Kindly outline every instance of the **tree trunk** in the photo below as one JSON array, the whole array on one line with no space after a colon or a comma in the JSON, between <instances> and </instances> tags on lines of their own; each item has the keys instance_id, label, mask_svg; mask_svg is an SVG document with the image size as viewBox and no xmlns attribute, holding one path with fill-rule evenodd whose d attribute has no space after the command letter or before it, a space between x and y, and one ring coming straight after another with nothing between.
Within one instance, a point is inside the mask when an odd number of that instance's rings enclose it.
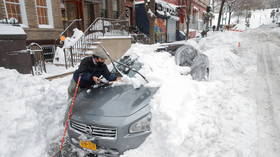
<instances>
[{"instance_id":1,"label":"tree trunk","mask_svg":"<svg viewBox=\"0 0 280 157\"><path fill-rule=\"evenodd\" d=\"M150 40L150 44L154 44L155 42L155 34L154 30L155 20L155 0L150 0L150 2L147 2L147 0L145 0L145 7L149 22L149 32Z\"/></svg>"},{"instance_id":2,"label":"tree trunk","mask_svg":"<svg viewBox=\"0 0 280 157\"><path fill-rule=\"evenodd\" d=\"M226 0L222 0L221 7L220 8L218 20L217 27L217 32L220 28L220 26L221 18L222 14L225 1Z\"/></svg>"},{"instance_id":3,"label":"tree trunk","mask_svg":"<svg viewBox=\"0 0 280 157\"><path fill-rule=\"evenodd\" d=\"M229 14L228 26L230 27L231 23L231 17L232 11L230 11Z\"/></svg>"},{"instance_id":4,"label":"tree trunk","mask_svg":"<svg viewBox=\"0 0 280 157\"><path fill-rule=\"evenodd\" d=\"M187 25L186 40L190 39L189 38L189 31L190 27L189 29L190 25L190 20L191 10L192 0L187 0Z\"/></svg>"}]
</instances>

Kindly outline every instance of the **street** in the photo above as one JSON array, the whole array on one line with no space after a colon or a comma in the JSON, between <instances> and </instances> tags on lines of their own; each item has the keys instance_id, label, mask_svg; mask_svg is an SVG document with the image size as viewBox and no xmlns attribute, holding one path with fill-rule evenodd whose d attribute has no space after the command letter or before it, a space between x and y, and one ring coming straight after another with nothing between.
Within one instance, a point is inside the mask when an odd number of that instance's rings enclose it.
<instances>
[{"instance_id":1,"label":"street","mask_svg":"<svg viewBox=\"0 0 280 157\"><path fill-rule=\"evenodd\" d=\"M280 38L275 35L277 34L271 34L265 31L260 31L259 36L256 42L258 42L257 53L257 67L256 86L256 90L257 114L258 136L258 149L257 156L260 157L264 156L277 157L280 155L280 117L279 113L280 109L280 46Z\"/></svg>"}]
</instances>

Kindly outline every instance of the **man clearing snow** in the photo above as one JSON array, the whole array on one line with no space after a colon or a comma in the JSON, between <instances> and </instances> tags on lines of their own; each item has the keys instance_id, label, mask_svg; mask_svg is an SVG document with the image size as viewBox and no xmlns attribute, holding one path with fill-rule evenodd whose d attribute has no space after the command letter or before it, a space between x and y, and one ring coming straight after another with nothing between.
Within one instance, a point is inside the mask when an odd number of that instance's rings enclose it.
<instances>
[{"instance_id":1,"label":"man clearing snow","mask_svg":"<svg viewBox=\"0 0 280 157\"><path fill-rule=\"evenodd\" d=\"M112 81L120 80L121 79L114 74L109 72L109 71L105 63L104 63L107 58L107 56L102 52L98 51L93 53L93 55L89 57L85 57L81 62L79 68L75 71L73 75L73 79L72 79L69 87L68 88L68 92L69 96L73 97L76 85L78 81L79 76L81 76L80 86L79 87L78 92L79 92L84 89L88 89L93 85L101 83L100 75L101 77L101 75L107 79L105 80Z\"/></svg>"}]
</instances>

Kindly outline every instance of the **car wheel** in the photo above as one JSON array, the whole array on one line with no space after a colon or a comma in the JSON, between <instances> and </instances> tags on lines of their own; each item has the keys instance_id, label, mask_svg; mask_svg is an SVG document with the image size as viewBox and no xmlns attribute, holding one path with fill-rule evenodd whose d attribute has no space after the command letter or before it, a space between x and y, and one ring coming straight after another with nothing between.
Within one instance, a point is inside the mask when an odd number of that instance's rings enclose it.
<instances>
[{"instance_id":1,"label":"car wheel","mask_svg":"<svg viewBox=\"0 0 280 157\"><path fill-rule=\"evenodd\" d=\"M176 50L175 55L175 61L176 65L183 66L191 66L193 63L194 58L198 55L198 52L193 46L189 45L185 45L181 47Z\"/></svg>"}]
</instances>

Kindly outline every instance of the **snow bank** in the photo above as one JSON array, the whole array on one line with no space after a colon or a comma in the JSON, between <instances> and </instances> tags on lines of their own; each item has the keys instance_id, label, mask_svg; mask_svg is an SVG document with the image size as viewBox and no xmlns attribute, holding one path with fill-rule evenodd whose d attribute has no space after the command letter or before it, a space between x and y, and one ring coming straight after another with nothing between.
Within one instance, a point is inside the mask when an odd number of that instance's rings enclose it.
<instances>
[{"instance_id":1,"label":"snow bank","mask_svg":"<svg viewBox=\"0 0 280 157\"><path fill-rule=\"evenodd\" d=\"M246 27L245 16L239 16L241 17L233 16L231 20L231 24L236 24L235 28L233 29L240 30L244 31L244 30L257 28L263 25L271 24L272 22L272 18L270 18L270 15L273 9L267 9L263 10L259 10L251 11L250 25L249 28ZM213 20L213 24L216 25L217 25L218 18L218 14L215 14L215 19ZM228 14L226 19L229 19ZM221 24L224 23L226 22L221 22ZM226 24L228 23L227 21ZM274 10L276 10L275 8Z\"/></svg>"},{"instance_id":2,"label":"snow bank","mask_svg":"<svg viewBox=\"0 0 280 157\"><path fill-rule=\"evenodd\" d=\"M0 117L0 128L1 132L0 136L1 140L0 145L0 157L16 157L20 156L23 157L48 157L49 144L57 141L62 132L62 121L67 104L67 94L65 88L69 80L62 80L55 82L51 82L34 77L30 75L24 75L20 74L14 70L8 70L0 67L0 86L1 90L0 97L1 104Z\"/></svg>"},{"instance_id":3,"label":"snow bank","mask_svg":"<svg viewBox=\"0 0 280 157\"><path fill-rule=\"evenodd\" d=\"M167 53L153 53L158 45L149 46L136 44L129 50L128 54L137 54L145 66L142 71L149 79L151 85L158 85L160 88L151 103L153 108L152 113L153 117L152 122L152 134L140 148L125 153L125 157L133 156L134 157L148 156L157 157L167 156L186 157L208 157L225 156L229 157L246 156L255 156L254 146L256 141L255 110L255 103L254 99L245 94L251 81L250 76L256 69L248 65L250 61L244 60L240 57L241 49L234 49L236 42L241 40L240 33L227 32L222 34L218 33L201 40L199 47L202 53L206 54L209 58L210 62L210 82L201 82L195 81L189 76L181 75L178 66L176 66L174 57ZM245 78L240 76L245 74ZM245 63L247 67L244 70Z\"/></svg>"},{"instance_id":4,"label":"snow bank","mask_svg":"<svg viewBox=\"0 0 280 157\"><path fill-rule=\"evenodd\" d=\"M256 123L256 106L254 98L249 93L256 71L255 61L257 56L242 45L246 38L240 33L226 32L222 33L217 32L202 40L198 43L194 40L189 41L209 57L210 67L210 82L200 82L193 80L190 75L181 75L182 71L190 69L183 69L175 64L175 58L166 52L155 52L159 44L151 45L133 44L126 54L136 55L144 65L141 71L150 82L145 86L159 86L160 88L152 100L152 133L143 144L137 149L126 152L123 157L140 157L144 156L155 157L171 156L182 157L216 157L220 156L231 157L237 157L241 156L256 157L256 140L257 134ZM50 82L26 75L21 75L14 71L0 68L0 86L2 90L0 94L1 108L0 113L0 125L1 135L0 152L1 156L42 157L47 156L48 144L59 141L58 137L62 131L61 122L66 108L67 98L66 90L70 77ZM236 48L236 42L242 41L241 48ZM246 41L249 45L251 41Z\"/></svg>"}]
</instances>

